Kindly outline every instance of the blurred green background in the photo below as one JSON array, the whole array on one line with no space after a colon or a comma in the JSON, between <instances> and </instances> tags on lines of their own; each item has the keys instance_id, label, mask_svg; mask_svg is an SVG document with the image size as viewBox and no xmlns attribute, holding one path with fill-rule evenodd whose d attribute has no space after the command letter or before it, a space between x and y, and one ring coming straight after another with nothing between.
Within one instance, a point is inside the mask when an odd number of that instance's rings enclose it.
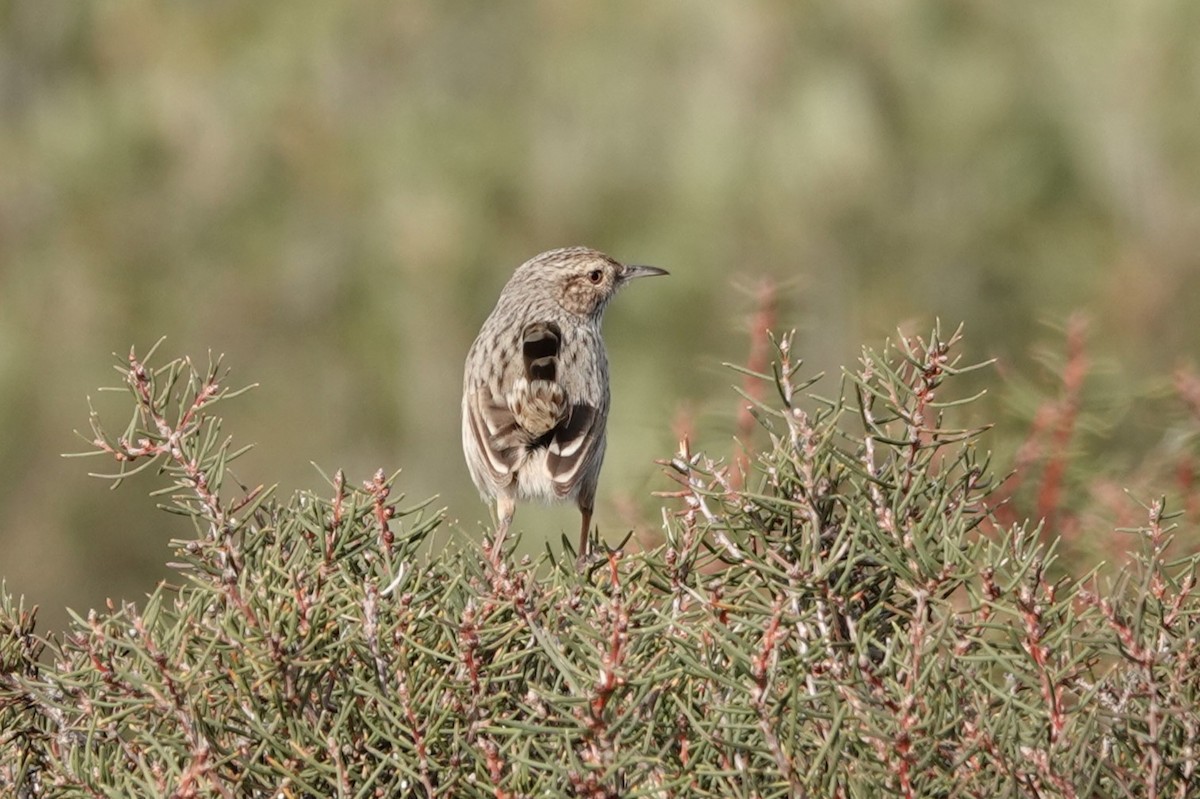
<instances>
[{"instance_id":1,"label":"blurred green background","mask_svg":"<svg viewBox=\"0 0 1200 799\"><path fill-rule=\"evenodd\" d=\"M473 533L487 517L461 464L458 410L462 357L512 269L533 253L578 243L673 272L625 293L609 310L606 326L616 397L597 522L614 539L641 513L655 523L649 491L668 487L651 462L673 451L671 421L690 408L703 443L727 450L735 402L721 360L744 360L754 287L766 276L782 285L779 327L797 327L800 349L814 369L835 369L895 330L967 322L967 354L1020 371L1046 327L1080 308L1099 320L1093 341L1131 380L1168 371L1200 346L1200 4L1179 0L1041 2L524 2L196 2L3 0L0 20L0 574L59 627L65 604L82 609L111 597L140 598L163 572L168 537L188 534L185 520L155 511L145 493L161 484L149 474L116 492L84 473L108 464L59 458L84 446L70 431L87 428L88 394L113 430L124 426L126 398L94 392L114 380L110 356L167 336L164 355L224 353L237 382L262 386L226 408L227 432L258 447L235 468L245 483L279 482L281 493L323 485L311 461L361 482L377 468L404 468L400 486L414 498L440 492L452 522ZM516 521L533 538L576 530L573 510L524 508Z\"/></svg>"}]
</instances>

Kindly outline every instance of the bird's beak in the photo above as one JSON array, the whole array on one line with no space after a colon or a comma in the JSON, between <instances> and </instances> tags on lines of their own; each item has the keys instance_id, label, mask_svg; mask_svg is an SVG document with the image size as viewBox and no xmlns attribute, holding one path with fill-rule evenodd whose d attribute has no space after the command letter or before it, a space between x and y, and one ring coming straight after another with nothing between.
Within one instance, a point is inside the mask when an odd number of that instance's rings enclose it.
<instances>
[{"instance_id":1,"label":"bird's beak","mask_svg":"<svg viewBox=\"0 0 1200 799\"><path fill-rule=\"evenodd\" d=\"M668 271L657 267L642 265L625 265L620 276L620 282L625 283L636 278L663 275L669 275Z\"/></svg>"}]
</instances>

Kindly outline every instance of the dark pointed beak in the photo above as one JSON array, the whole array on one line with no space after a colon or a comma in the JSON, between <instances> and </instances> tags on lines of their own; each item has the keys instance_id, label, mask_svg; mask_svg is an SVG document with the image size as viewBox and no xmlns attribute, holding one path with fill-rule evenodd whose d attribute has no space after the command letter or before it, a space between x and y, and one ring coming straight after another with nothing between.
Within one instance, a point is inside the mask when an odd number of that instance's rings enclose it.
<instances>
[{"instance_id":1,"label":"dark pointed beak","mask_svg":"<svg viewBox=\"0 0 1200 799\"><path fill-rule=\"evenodd\" d=\"M620 276L620 281L624 283L636 278L663 275L669 275L668 271L657 267L642 265L625 265Z\"/></svg>"}]
</instances>

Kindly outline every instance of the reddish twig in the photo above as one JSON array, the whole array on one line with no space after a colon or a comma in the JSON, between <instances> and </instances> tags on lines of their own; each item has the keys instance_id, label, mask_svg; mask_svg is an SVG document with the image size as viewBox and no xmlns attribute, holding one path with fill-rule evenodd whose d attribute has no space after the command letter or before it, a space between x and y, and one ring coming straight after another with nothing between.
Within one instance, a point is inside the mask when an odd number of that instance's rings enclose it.
<instances>
[{"instance_id":1,"label":"reddish twig","mask_svg":"<svg viewBox=\"0 0 1200 799\"><path fill-rule=\"evenodd\" d=\"M373 499L373 509L381 547L388 557L393 553L394 535L390 528L390 520L394 517L395 508L386 501L390 494L390 490L385 473L380 468L370 481L364 481L363 487Z\"/></svg>"},{"instance_id":2,"label":"reddish twig","mask_svg":"<svg viewBox=\"0 0 1200 799\"><path fill-rule=\"evenodd\" d=\"M750 319L750 347L746 365L747 369L765 375L770 367L771 349L770 330L774 327L777 311L777 287L773 280L766 278L759 283L755 293L755 309ZM736 445L734 455L735 468L731 470L730 481L734 489L741 489L748 473L753 452L752 440L756 425L750 403L743 402L739 405L735 425L735 435ZM767 387L766 381L745 374L742 387L747 397L757 401L763 401Z\"/></svg>"},{"instance_id":3,"label":"reddish twig","mask_svg":"<svg viewBox=\"0 0 1200 799\"><path fill-rule=\"evenodd\" d=\"M1082 388L1090 366L1085 346L1088 324L1085 316L1077 313L1072 316L1068 324L1067 337L1067 357L1062 376L1062 392L1054 411L1056 421L1051 437L1047 461L1038 493L1036 506L1038 518L1045 519L1048 528L1053 529L1061 500L1061 487L1070 456L1069 449L1070 441L1076 425L1081 407Z\"/></svg>"}]
</instances>

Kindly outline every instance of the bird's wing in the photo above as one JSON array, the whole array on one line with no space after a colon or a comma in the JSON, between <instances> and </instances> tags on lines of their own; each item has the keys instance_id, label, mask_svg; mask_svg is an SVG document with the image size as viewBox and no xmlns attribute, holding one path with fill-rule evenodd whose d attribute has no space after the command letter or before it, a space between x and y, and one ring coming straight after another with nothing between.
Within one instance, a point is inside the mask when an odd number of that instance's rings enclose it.
<instances>
[{"instance_id":1,"label":"bird's wing","mask_svg":"<svg viewBox=\"0 0 1200 799\"><path fill-rule=\"evenodd\" d=\"M552 322L538 322L526 325L522 337L522 350L525 378L516 382L510 396L510 406L520 424L534 436L529 449L546 446L548 450L546 464L558 496L568 496L586 471L583 467L590 462L597 440L596 430L597 410L593 406L570 397L563 388L558 371L562 332L558 325Z\"/></svg>"},{"instance_id":2,"label":"bird's wing","mask_svg":"<svg viewBox=\"0 0 1200 799\"><path fill-rule=\"evenodd\" d=\"M494 483L506 486L511 480L513 471L520 463L525 447L526 434L517 423L514 416L502 397L497 397L486 384L468 395L466 405L467 423L482 465Z\"/></svg>"},{"instance_id":3,"label":"bird's wing","mask_svg":"<svg viewBox=\"0 0 1200 799\"><path fill-rule=\"evenodd\" d=\"M600 437L600 431L597 425L597 411L593 406L583 403L572 404L566 418L559 424L549 445L547 465L553 479L556 493L560 496L569 495L583 477L590 472L584 467L590 463Z\"/></svg>"},{"instance_id":4,"label":"bird's wing","mask_svg":"<svg viewBox=\"0 0 1200 799\"><path fill-rule=\"evenodd\" d=\"M571 401L558 378L559 354L562 338L561 328L553 322L537 322L526 325L522 332L520 372L500 394L484 384L468 400L469 426L485 466L493 479L501 485L507 484L530 452L543 447L548 449L546 462L557 495L569 495L582 476L596 444L596 409L587 403Z\"/></svg>"}]
</instances>

